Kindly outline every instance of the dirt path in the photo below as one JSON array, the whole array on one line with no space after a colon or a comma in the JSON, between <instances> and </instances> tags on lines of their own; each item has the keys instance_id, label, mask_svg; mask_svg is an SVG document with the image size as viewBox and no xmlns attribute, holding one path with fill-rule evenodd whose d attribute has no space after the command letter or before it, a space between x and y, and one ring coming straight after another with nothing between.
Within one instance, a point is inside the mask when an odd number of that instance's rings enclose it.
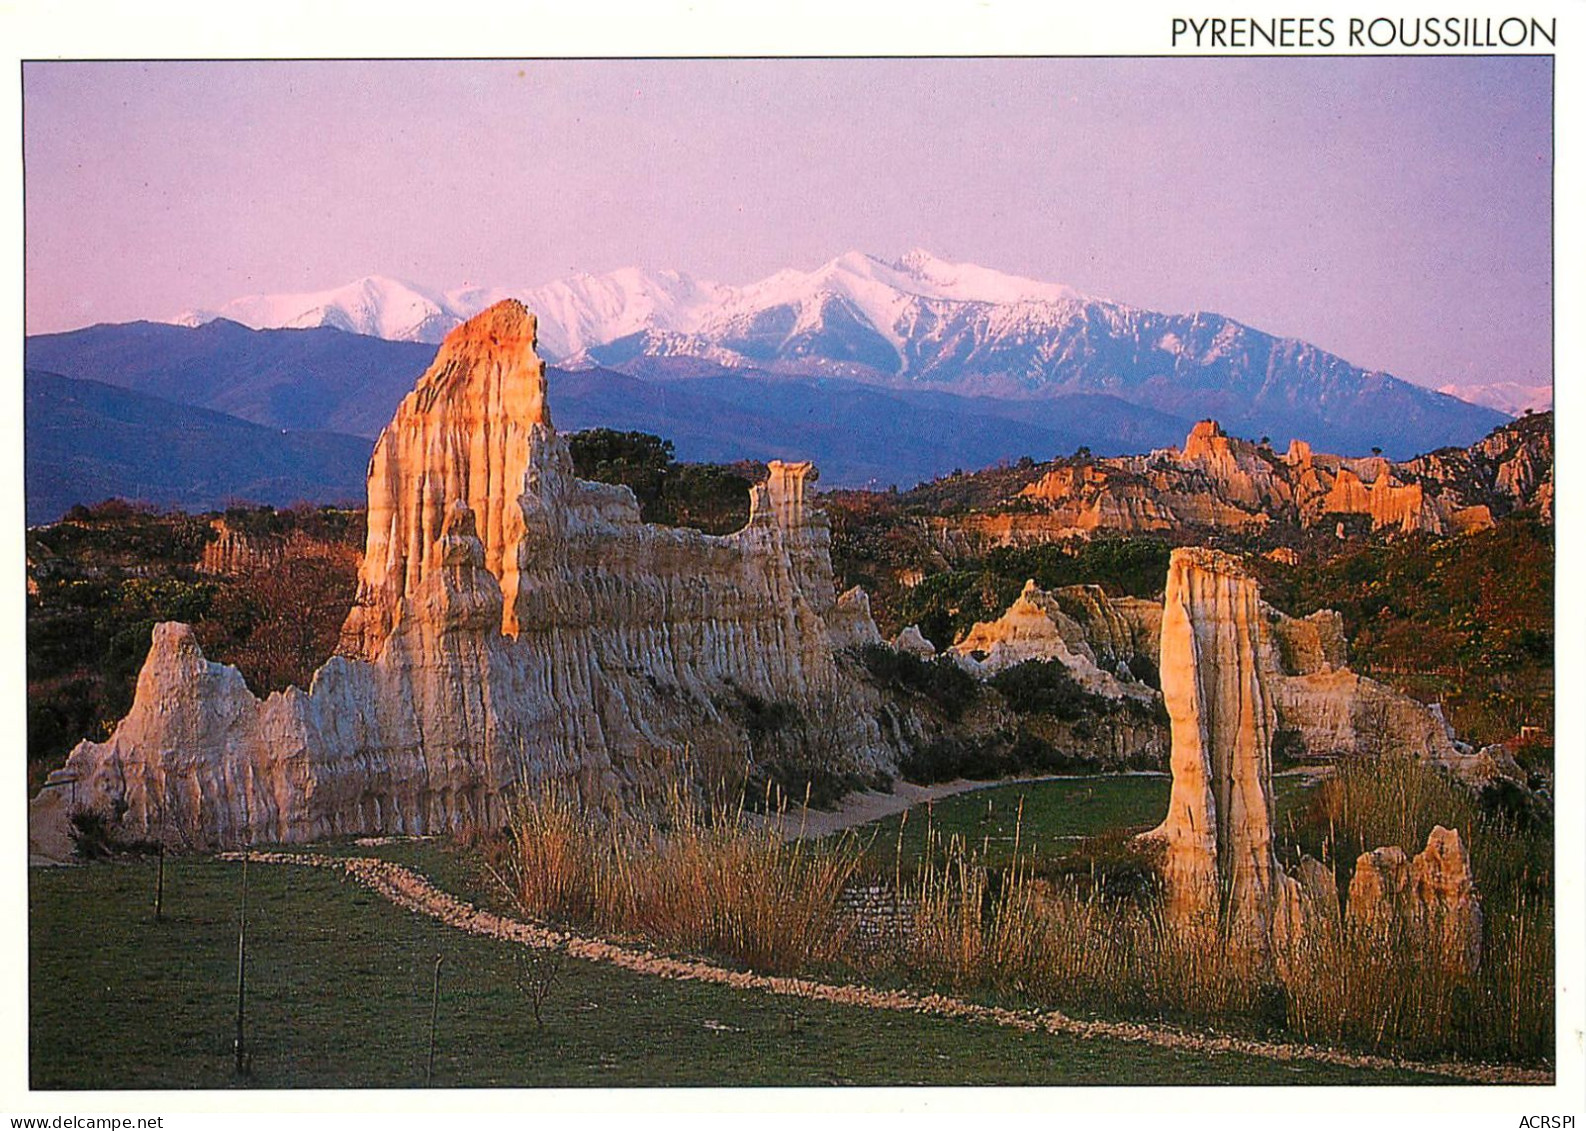
<instances>
[{"instance_id":1,"label":"dirt path","mask_svg":"<svg viewBox=\"0 0 1586 1131\"><path fill-rule=\"evenodd\" d=\"M1166 774L1141 772L1132 774L1046 775L985 781L962 779L928 785L918 785L898 779L893 784L893 792L868 791L848 794L831 810L806 809L800 805L790 805L786 812L771 819L779 825L784 839L825 836L890 816L924 803L966 792L1012 785L1065 780L1091 780L1123 776L1166 777Z\"/></svg>"},{"instance_id":2,"label":"dirt path","mask_svg":"<svg viewBox=\"0 0 1586 1131\"><path fill-rule=\"evenodd\" d=\"M398 864L368 857L332 857L309 853L253 852L247 859L256 863L329 868L340 871L400 907L431 917L458 930L541 949L561 949L575 958L605 963L648 976L704 982L835 1004L966 1019L1027 1031L1141 1042L1160 1047L1200 1053L1224 1052L1282 1061L1306 1061L1364 1069L1398 1069L1440 1075L1471 1083L1552 1084L1553 1074L1542 1070L1458 1063L1419 1063L1302 1045L1193 1034L1166 1027L1134 1023L1075 1020L1058 1011L1013 1010L982 1005L936 994L926 995L735 971L700 961L675 958L508 918L479 909L433 886L427 879ZM241 859L240 853L226 853L222 859Z\"/></svg>"}]
</instances>

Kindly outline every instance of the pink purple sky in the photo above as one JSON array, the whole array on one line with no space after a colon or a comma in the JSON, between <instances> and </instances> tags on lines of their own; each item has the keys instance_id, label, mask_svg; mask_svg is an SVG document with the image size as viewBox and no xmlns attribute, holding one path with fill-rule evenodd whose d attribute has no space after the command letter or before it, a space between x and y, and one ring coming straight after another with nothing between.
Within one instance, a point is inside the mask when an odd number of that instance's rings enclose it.
<instances>
[{"instance_id":1,"label":"pink purple sky","mask_svg":"<svg viewBox=\"0 0 1586 1131\"><path fill-rule=\"evenodd\" d=\"M1291 59L754 60L371 63L31 63L24 67L28 332L175 314L249 293L327 288L376 273L435 287L539 284L567 274L636 265L742 284L787 266L808 269L850 248L893 258L914 247L1160 311L1212 310L1426 384L1551 380L1551 58L1316 58Z\"/></svg>"}]
</instances>

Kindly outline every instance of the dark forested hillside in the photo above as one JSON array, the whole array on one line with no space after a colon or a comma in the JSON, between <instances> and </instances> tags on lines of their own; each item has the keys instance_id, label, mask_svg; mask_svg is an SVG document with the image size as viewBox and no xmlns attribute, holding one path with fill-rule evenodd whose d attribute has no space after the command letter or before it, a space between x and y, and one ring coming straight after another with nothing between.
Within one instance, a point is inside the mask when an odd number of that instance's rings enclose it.
<instances>
[{"instance_id":1,"label":"dark forested hillside","mask_svg":"<svg viewBox=\"0 0 1586 1131\"><path fill-rule=\"evenodd\" d=\"M25 513L29 525L56 520L71 507L119 497L193 511L211 510L238 501L285 506L304 500L313 504L361 500L371 443L362 437L326 432L298 432L266 427L210 410L173 402L95 382L30 369L25 375Z\"/></svg>"}]
</instances>

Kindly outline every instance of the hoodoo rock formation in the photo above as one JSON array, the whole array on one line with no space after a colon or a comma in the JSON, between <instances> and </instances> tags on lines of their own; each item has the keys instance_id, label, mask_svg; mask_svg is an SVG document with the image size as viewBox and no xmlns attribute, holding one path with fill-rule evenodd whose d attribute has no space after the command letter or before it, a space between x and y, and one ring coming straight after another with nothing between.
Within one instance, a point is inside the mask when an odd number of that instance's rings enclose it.
<instances>
[{"instance_id":1,"label":"hoodoo rock formation","mask_svg":"<svg viewBox=\"0 0 1586 1131\"><path fill-rule=\"evenodd\" d=\"M234 527L222 517L211 522L215 538L205 544L197 568L203 573L227 576L237 576L278 566L288 553L285 539L257 539Z\"/></svg>"},{"instance_id":2,"label":"hoodoo rock formation","mask_svg":"<svg viewBox=\"0 0 1586 1131\"><path fill-rule=\"evenodd\" d=\"M1552 463L1551 414L1539 414L1504 426L1468 449L1445 449L1396 464L1379 456L1354 458L1315 452L1308 443L1295 438L1284 451L1226 435L1214 420L1195 424L1181 448L1160 449L1140 456L1064 460L1032 481L997 511L928 520L933 545L950 556L979 553L995 545L1021 545L1096 534L1201 530L1251 534L1284 524L1299 529L1326 528L1357 515L1375 532L1457 534L1490 527L1496 518L1517 508L1534 507L1544 519L1551 519Z\"/></svg>"},{"instance_id":3,"label":"hoodoo rock formation","mask_svg":"<svg viewBox=\"0 0 1586 1131\"><path fill-rule=\"evenodd\" d=\"M1238 941L1266 946L1285 877L1275 855L1272 835L1271 744L1276 714L1261 662L1264 618L1257 585L1231 556L1210 550L1178 550L1172 556L1164 606L1160 660L1163 694L1170 718L1172 787L1166 819L1150 836L1165 844L1163 875L1169 905L1179 920L1224 925Z\"/></svg>"},{"instance_id":4,"label":"hoodoo rock formation","mask_svg":"<svg viewBox=\"0 0 1586 1131\"><path fill-rule=\"evenodd\" d=\"M530 510L522 500L540 497L532 489L555 462L546 450L553 431L545 397L544 364L534 352L535 321L520 305L505 303L488 309L448 335L435 363L403 401L376 443L368 474L367 542L356 601L342 633L344 654L374 660L405 608L441 566L442 532L451 510L460 504L473 514L485 568L499 583L502 599L501 632L517 637L522 568L520 557L530 533ZM540 534L550 535L557 516L535 515L542 518Z\"/></svg>"},{"instance_id":5,"label":"hoodoo rock formation","mask_svg":"<svg viewBox=\"0 0 1586 1131\"><path fill-rule=\"evenodd\" d=\"M1189 928L1216 928L1233 943L1265 961L1302 944L1307 936L1341 925L1337 886L1330 871L1306 857L1290 877L1276 857L1273 832L1272 745L1285 702L1294 698L1270 658L1284 646L1284 635L1237 557L1207 549L1179 549L1172 554L1163 615L1160 660L1162 690L1171 722L1171 794L1164 822L1141 838L1162 845L1165 898L1169 919ZM1348 890L1347 926L1367 939L1393 931L1414 931L1418 942L1455 969L1473 970L1480 958L1481 913L1466 851L1457 832L1438 826L1412 865L1397 845L1362 854ZM1331 648L1327 632L1308 642L1324 654ZM1289 647L1307 637L1288 622Z\"/></svg>"},{"instance_id":6,"label":"hoodoo rock formation","mask_svg":"<svg viewBox=\"0 0 1586 1131\"><path fill-rule=\"evenodd\" d=\"M1089 643L1085 627L1064 612L1057 600L1030 581L1016 600L997 621L976 623L964 639L952 646L951 653L975 675L991 675L1029 660L1053 660L1061 663L1083 689L1110 699L1130 697L1148 700L1156 698L1153 690L1133 681L1126 682L1099 666L1097 652ZM1116 627L1122 619L1116 613L1101 622L1103 629ZM1132 637L1131 625L1123 624L1114 636Z\"/></svg>"},{"instance_id":7,"label":"hoodoo rock formation","mask_svg":"<svg viewBox=\"0 0 1586 1131\"><path fill-rule=\"evenodd\" d=\"M1475 971L1481 962L1483 918L1467 851L1457 832L1439 825L1431 831L1425 849L1411 860L1395 845L1361 854L1348 889L1348 924L1354 932L1377 945L1390 945L1397 936L1408 936L1447 968L1466 973Z\"/></svg>"},{"instance_id":8,"label":"hoodoo rock formation","mask_svg":"<svg viewBox=\"0 0 1586 1131\"><path fill-rule=\"evenodd\" d=\"M589 803L614 805L655 786L684 760L701 776L781 763L871 777L894 770L898 753L880 733L876 695L842 669L841 645L879 640L863 594L834 594L826 520L804 496L815 470L807 463L772 463L768 482L755 487L745 529L726 537L644 524L630 490L577 480L567 445L550 424L532 314L506 301L454 330L382 435L370 463L367 550L340 651L317 672L310 687L256 699L235 670L206 661L184 625L159 625L130 712L106 743L81 742L30 808L30 847L63 855L69 807L97 809L135 836L180 835L199 843L298 842L347 833L429 833L500 820L520 783L548 777L574 781Z\"/></svg>"},{"instance_id":9,"label":"hoodoo rock formation","mask_svg":"<svg viewBox=\"0 0 1586 1131\"><path fill-rule=\"evenodd\" d=\"M1250 651L1228 653L1258 672L1263 701L1270 712L1269 739L1280 742L1286 754L1297 759L1394 750L1470 775L1490 762L1454 739L1440 713L1381 683L1350 671L1341 616L1325 609L1302 618L1289 617L1260 600L1256 584L1232 555L1190 548L1175 552L1164 606L1132 597L1108 597L1098 586L1067 586L1046 593L1031 581L998 620L978 623L948 651L972 674L984 679L1026 660L1060 661L1083 689L1110 699L1130 698L1153 702L1169 692L1164 669L1160 693L1134 678L1129 666L1136 656L1163 670L1171 658L1166 623L1173 614L1175 577L1185 584L1201 574L1183 572L1191 567L1237 576L1255 597L1241 622L1241 645Z\"/></svg>"}]
</instances>

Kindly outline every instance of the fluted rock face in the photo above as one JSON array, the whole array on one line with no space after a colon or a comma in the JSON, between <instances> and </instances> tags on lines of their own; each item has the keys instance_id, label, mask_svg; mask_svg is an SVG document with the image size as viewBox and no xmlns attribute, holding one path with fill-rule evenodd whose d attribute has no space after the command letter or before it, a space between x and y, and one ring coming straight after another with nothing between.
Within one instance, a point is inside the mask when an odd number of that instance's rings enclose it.
<instances>
[{"instance_id":1,"label":"fluted rock face","mask_svg":"<svg viewBox=\"0 0 1586 1131\"><path fill-rule=\"evenodd\" d=\"M1304 618L1293 618L1263 604L1265 622L1261 650L1264 683L1275 709L1278 725L1294 756L1323 757L1340 754L1402 754L1457 770L1461 749L1440 713L1387 685L1355 673L1347 667L1347 648L1341 616L1332 610L1320 610Z\"/></svg>"},{"instance_id":2,"label":"fluted rock face","mask_svg":"<svg viewBox=\"0 0 1586 1131\"><path fill-rule=\"evenodd\" d=\"M1395 845L1373 849L1359 855L1348 891L1348 912L1351 928L1379 946L1388 946L1393 931L1397 929L1398 909L1404 905L1409 887L1409 862L1403 850Z\"/></svg>"},{"instance_id":3,"label":"fluted rock face","mask_svg":"<svg viewBox=\"0 0 1586 1131\"><path fill-rule=\"evenodd\" d=\"M1347 645L1341 615L1334 610L1320 610L1302 618L1292 618L1269 608L1269 620L1283 670L1295 674L1322 672L1344 667L1347 662Z\"/></svg>"},{"instance_id":4,"label":"fluted rock face","mask_svg":"<svg viewBox=\"0 0 1586 1131\"><path fill-rule=\"evenodd\" d=\"M225 576L238 576L278 565L287 554L287 542L282 539L260 539L234 528L223 518L213 520L214 538L205 544L197 567L200 572Z\"/></svg>"},{"instance_id":5,"label":"fluted rock face","mask_svg":"<svg viewBox=\"0 0 1586 1131\"><path fill-rule=\"evenodd\" d=\"M1133 597L1111 597L1098 585L1071 585L1052 590L1050 595L1057 605L1079 629L1080 637L1069 642L1077 648L1088 649L1097 664L1110 669L1137 656L1154 658L1159 650L1163 607L1156 602Z\"/></svg>"},{"instance_id":6,"label":"fluted rock face","mask_svg":"<svg viewBox=\"0 0 1586 1131\"><path fill-rule=\"evenodd\" d=\"M1289 617L1260 600L1257 590L1255 615L1246 635L1265 700L1273 715L1272 729L1291 756L1319 758L1337 754L1396 752L1434 762L1469 778L1489 764L1458 744L1439 713L1388 686L1355 673L1347 667L1347 646L1340 614L1324 609L1302 618ZM1141 656L1161 667L1169 652L1163 637L1167 606L1129 597L1109 597L1097 586L1067 586L1046 593L1031 581L997 621L979 622L947 651L971 674L985 678L1025 661L1060 661L1083 688L1106 697L1154 702L1163 695L1140 681L1128 663ZM1245 572L1235 557L1185 550L1183 562L1220 562L1219 568Z\"/></svg>"},{"instance_id":7,"label":"fluted rock face","mask_svg":"<svg viewBox=\"0 0 1586 1131\"><path fill-rule=\"evenodd\" d=\"M918 626L912 624L903 628L891 642L891 646L897 651L910 654L922 659L934 659L938 653L935 645L923 635Z\"/></svg>"},{"instance_id":8,"label":"fluted rock face","mask_svg":"<svg viewBox=\"0 0 1586 1131\"><path fill-rule=\"evenodd\" d=\"M1468 449L1445 449L1429 453L1400 465L1405 473L1426 482L1453 488L1473 502L1485 502L1494 515L1519 507L1535 507L1544 519L1550 521L1554 473L1553 413L1528 414L1498 429Z\"/></svg>"},{"instance_id":9,"label":"fluted rock face","mask_svg":"<svg viewBox=\"0 0 1586 1131\"><path fill-rule=\"evenodd\" d=\"M1354 458L1315 452L1308 443L1295 438L1281 454L1267 445L1228 436L1214 421L1203 421L1193 427L1181 448L1169 447L1138 456L1073 459L1055 464L1027 484L1002 508L924 519L925 532L934 550L951 560L980 556L995 547L1035 545L1104 533L1211 531L1250 534L1274 527L1294 529L1348 527L1345 516L1384 533L1462 534L1485 529L1518 508L1533 508L1546 522L1552 519L1553 471L1552 413L1542 413L1506 424L1472 447L1442 449L1398 463L1374 456Z\"/></svg>"},{"instance_id":10,"label":"fluted rock face","mask_svg":"<svg viewBox=\"0 0 1586 1131\"><path fill-rule=\"evenodd\" d=\"M1426 848L1411 861L1411 915L1418 925L1426 945L1443 963L1469 973L1479 967L1482 954L1483 918L1468 852L1457 831L1438 825L1429 834Z\"/></svg>"},{"instance_id":11,"label":"fluted rock face","mask_svg":"<svg viewBox=\"0 0 1586 1131\"><path fill-rule=\"evenodd\" d=\"M1370 945L1387 946L1405 941L1447 968L1469 973L1479 968L1482 953L1483 919L1468 853L1457 831L1438 825L1430 832L1425 849L1411 860L1395 845L1361 854L1348 890L1348 920L1351 930Z\"/></svg>"},{"instance_id":12,"label":"fluted rock face","mask_svg":"<svg viewBox=\"0 0 1586 1131\"><path fill-rule=\"evenodd\" d=\"M527 530L519 498L533 443L550 435L550 417L545 402L544 364L534 352L535 319L518 304L503 302L448 334L435 361L402 403L377 442L369 468L367 545L355 605L343 632L342 652L362 659L374 659L399 616L405 599L414 596L436 566L435 552L448 506L462 501L474 514L487 570L499 580L503 590L502 632L516 636L520 549Z\"/></svg>"},{"instance_id":13,"label":"fluted rock face","mask_svg":"<svg viewBox=\"0 0 1586 1131\"><path fill-rule=\"evenodd\" d=\"M1373 530L1392 526L1406 532L1421 531L1444 533L1452 518L1452 508L1435 508L1425 495L1419 483L1402 484L1396 481L1384 460L1371 461L1369 484L1355 471L1347 467L1339 467L1328 492L1307 508L1307 516L1313 523L1328 515L1363 515L1371 517Z\"/></svg>"},{"instance_id":14,"label":"fluted rock face","mask_svg":"<svg viewBox=\"0 0 1586 1131\"><path fill-rule=\"evenodd\" d=\"M1271 743L1276 715L1262 676L1264 615L1256 583L1231 556L1212 550L1180 549L1172 554L1163 613L1160 666L1163 695L1171 722L1171 766L1173 782L1166 819L1149 835L1165 844L1164 880L1169 907L1180 921L1218 922L1240 940L1264 950L1281 882L1272 842Z\"/></svg>"},{"instance_id":15,"label":"fluted rock face","mask_svg":"<svg viewBox=\"0 0 1586 1131\"><path fill-rule=\"evenodd\" d=\"M1326 866L1308 855L1303 855L1291 877L1280 868L1270 938L1274 956L1284 977L1304 976L1305 964L1299 960L1309 951L1314 953L1327 943L1338 939L1342 926L1342 919L1336 879Z\"/></svg>"},{"instance_id":16,"label":"fluted rock face","mask_svg":"<svg viewBox=\"0 0 1586 1131\"><path fill-rule=\"evenodd\" d=\"M868 594L858 585L843 592L836 600L826 618L828 638L834 648L858 648L883 643L872 616Z\"/></svg>"},{"instance_id":17,"label":"fluted rock face","mask_svg":"<svg viewBox=\"0 0 1586 1131\"><path fill-rule=\"evenodd\" d=\"M1170 449L1147 456L1097 460L1091 463L1056 468L1020 491L1021 498L1042 508L1046 514L1006 516L1034 528L1055 523L1073 533L1088 533L1100 530L1135 533L1176 529L1188 526L1247 531L1264 527L1271 519L1265 511L1292 498L1286 484L1274 474L1272 466L1252 454L1255 446L1228 439L1213 421L1198 423L1187 438L1184 451Z\"/></svg>"},{"instance_id":18,"label":"fluted rock face","mask_svg":"<svg viewBox=\"0 0 1586 1131\"><path fill-rule=\"evenodd\" d=\"M1457 770L1462 761L1461 750L1434 711L1398 691L1345 668L1315 670L1274 680L1273 694L1284 729L1295 737L1297 754L1321 756L1343 753L1383 754L1399 753Z\"/></svg>"},{"instance_id":19,"label":"fluted rock face","mask_svg":"<svg viewBox=\"0 0 1586 1131\"><path fill-rule=\"evenodd\" d=\"M976 623L965 637L949 649L970 672L985 677L1032 660L1060 662L1084 690L1112 699L1135 698L1145 701L1155 700L1155 692L1141 683L1120 681L1114 673L1100 668L1096 651L1090 645L1085 627L1064 612L1059 602L1031 581L997 621ZM1109 616L1097 610L1105 639L1132 638L1132 630L1116 612Z\"/></svg>"},{"instance_id":20,"label":"fluted rock face","mask_svg":"<svg viewBox=\"0 0 1586 1131\"><path fill-rule=\"evenodd\" d=\"M785 757L843 772L890 773L898 754L879 731L879 699L843 671L839 647L879 639L862 592L834 596L826 521L804 498L813 467L778 463L752 494L749 524L729 537L644 525L628 489L580 481L545 409L543 365L533 352L534 319L517 303L502 303L454 331L380 439L371 464L368 544L356 604L344 626L342 652L317 672L310 688L255 699L235 670L204 661L187 628L160 625L130 713L107 743L81 743L58 778L76 778L77 804L111 813L135 834L177 829L199 842L302 841L340 833L434 832L501 820L510 793L525 779L568 778L594 803L613 805L656 788L685 760L702 776ZM35 801L33 841L60 844L59 786ZM746 727L745 705L781 704L779 727Z\"/></svg>"},{"instance_id":21,"label":"fluted rock face","mask_svg":"<svg viewBox=\"0 0 1586 1131\"><path fill-rule=\"evenodd\" d=\"M1275 473L1274 464L1260 457L1258 450L1229 438L1215 421L1207 420L1196 424L1186 439L1180 464L1201 470L1215 485L1220 498L1248 510L1254 510L1292 500L1292 488Z\"/></svg>"}]
</instances>

